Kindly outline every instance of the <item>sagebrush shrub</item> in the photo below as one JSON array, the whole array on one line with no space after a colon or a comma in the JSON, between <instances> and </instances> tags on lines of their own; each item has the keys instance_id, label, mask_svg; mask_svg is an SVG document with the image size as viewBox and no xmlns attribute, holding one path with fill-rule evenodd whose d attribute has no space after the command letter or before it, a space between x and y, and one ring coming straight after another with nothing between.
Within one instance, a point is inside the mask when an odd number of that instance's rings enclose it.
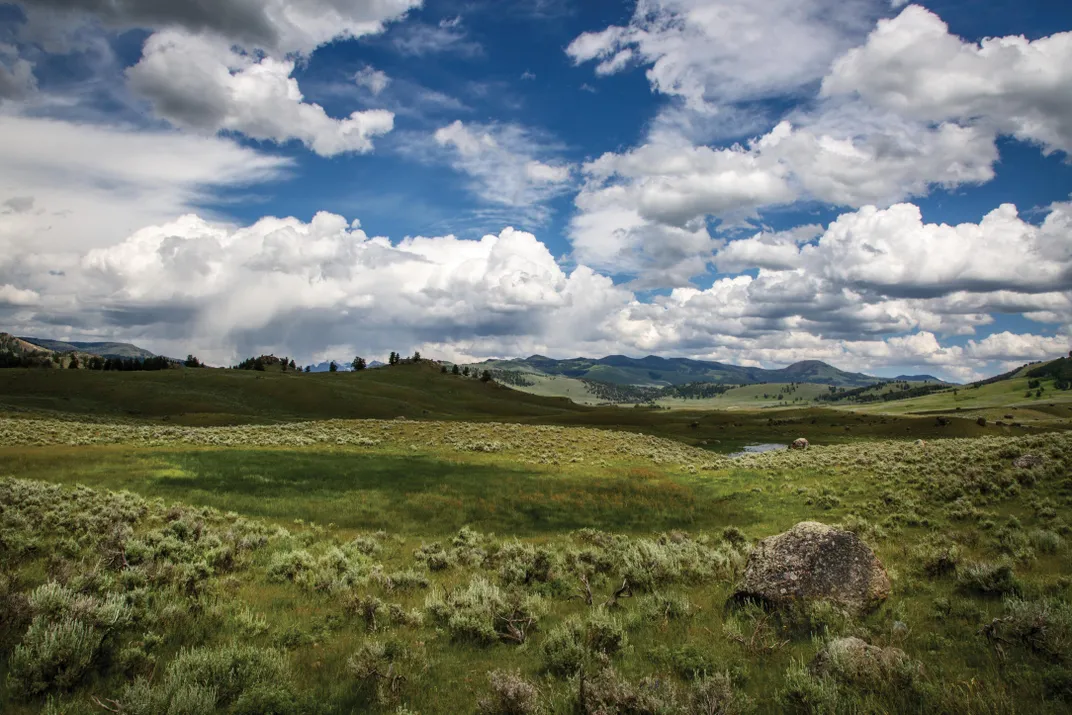
<instances>
[{"instance_id":1,"label":"sagebrush shrub","mask_svg":"<svg viewBox=\"0 0 1072 715\"><path fill-rule=\"evenodd\" d=\"M100 650L104 634L93 626L77 619L65 617L55 621L45 616L37 616L33 620L21 643L13 649L9 662L9 682L13 690L25 696L32 696L53 689L68 689L77 683L89 672Z\"/></svg>"},{"instance_id":2,"label":"sagebrush shrub","mask_svg":"<svg viewBox=\"0 0 1072 715\"><path fill-rule=\"evenodd\" d=\"M583 642L583 634L579 623L576 619L572 619L551 629L547 634L540 645L540 652L543 669L547 672L561 676L569 676L579 671L584 664L586 652Z\"/></svg>"},{"instance_id":3,"label":"sagebrush shrub","mask_svg":"<svg viewBox=\"0 0 1072 715\"><path fill-rule=\"evenodd\" d=\"M535 715L541 711L539 700L539 691L537 687L522 677L519 671L492 670L488 675L491 694L479 700L478 707L479 715Z\"/></svg>"},{"instance_id":4,"label":"sagebrush shrub","mask_svg":"<svg viewBox=\"0 0 1072 715\"><path fill-rule=\"evenodd\" d=\"M1007 563L996 563L980 562L968 565L959 571L957 578L958 587L965 592L988 596L1018 595L1021 591L1022 587L1011 565Z\"/></svg>"}]
</instances>

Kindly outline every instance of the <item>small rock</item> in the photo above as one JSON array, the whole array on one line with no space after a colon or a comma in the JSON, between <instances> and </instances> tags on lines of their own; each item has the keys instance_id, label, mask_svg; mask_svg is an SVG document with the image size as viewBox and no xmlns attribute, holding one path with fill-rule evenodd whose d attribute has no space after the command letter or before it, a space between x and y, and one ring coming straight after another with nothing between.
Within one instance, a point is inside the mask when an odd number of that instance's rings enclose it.
<instances>
[{"instance_id":1,"label":"small rock","mask_svg":"<svg viewBox=\"0 0 1072 715\"><path fill-rule=\"evenodd\" d=\"M918 447L925 447L927 443L922 439L917 439L914 444Z\"/></svg>"},{"instance_id":2,"label":"small rock","mask_svg":"<svg viewBox=\"0 0 1072 715\"><path fill-rule=\"evenodd\" d=\"M987 421L985 417L979 417L976 421L977 425L981 427L986 427L987 423Z\"/></svg>"},{"instance_id":3,"label":"small rock","mask_svg":"<svg viewBox=\"0 0 1072 715\"><path fill-rule=\"evenodd\" d=\"M855 534L815 522L801 522L786 532L760 541L750 555L746 566L744 578L735 595L737 599L756 598L775 606L790 606L797 602L829 601L859 615L870 610L890 596L891 584L885 569L872 550Z\"/></svg>"},{"instance_id":4,"label":"small rock","mask_svg":"<svg viewBox=\"0 0 1072 715\"><path fill-rule=\"evenodd\" d=\"M804 450L808 449L810 445L808 440L804 438L797 438L789 445L789 449L798 450Z\"/></svg>"},{"instance_id":5,"label":"small rock","mask_svg":"<svg viewBox=\"0 0 1072 715\"><path fill-rule=\"evenodd\" d=\"M1023 455L1014 459L1012 463L1014 467L1021 469L1028 469L1036 466L1040 466L1043 462L1042 458L1036 455L1029 455Z\"/></svg>"}]
</instances>

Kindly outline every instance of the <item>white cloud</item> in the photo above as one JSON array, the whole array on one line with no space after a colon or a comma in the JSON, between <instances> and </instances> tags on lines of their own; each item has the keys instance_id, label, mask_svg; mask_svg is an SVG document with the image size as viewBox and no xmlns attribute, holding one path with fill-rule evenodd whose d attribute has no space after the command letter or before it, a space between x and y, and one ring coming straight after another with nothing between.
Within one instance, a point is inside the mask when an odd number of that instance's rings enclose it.
<instances>
[{"instance_id":1,"label":"white cloud","mask_svg":"<svg viewBox=\"0 0 1072 715\"><path fill-rule=\"evenodd\" d=\"M1020 219L1014 205L1004 205L990 212L979 224L944 225L924 224L917 206L903 203L882 211L869 206L835 220L816 245L802 247L799 258L809 271L846 285L900 297L930 297L962 291L982 293L999 290L1030 294L1072 289L1072 237L1065 231L1072 214L1072 204L1057 204L1039 228Z\"/></svg>"},{"instance_id":2,"label":"white cloud","mask_svg":"<svg viewBox=\"0 0 1072 715\"><path fill-rule=\"evenodd\" d=\"M530 221L541 222L547 215L543 203L569 189L571 181L571 167L547 157L554 152L554 148L519 125L509 124L484 125L473 123L466 124L459 120L437 130L433 137L436 149L446 153L447 159L455 169L471 177L470 189L484 201L503 206L527 209Z\"/></svg>"},{"instance_id":3,"label":"white cloud","mask_svg":"<svg viewBox=\"0 0 1072 715\"><path fill-rule=\"evenodd\" d=\"M113 243L142 226L166 220L189 210L212 195L214 187L245 186L277 177L290 165L287 159L267 156L226 139L191 136L170 132L141 132L47 119L0 116L0 203L7 208L0 212L0 265L19 256L84 250ZM41 271L59 267L42 265Z\"/></svg>"},{"instance_id":4,"label":"white cloud","mask_svg":"<svg viewBox=\"0 0 1072 715\"><path fill-rule=\"evenodd\" d=\"M30 11L41 10L54 13L96 17L107 25L118 28L179 29L192 33L213 35L228 38L241 45L282 53L307 53L334 39L360 37L381 32L387 23L402 18L408 11L421 5L422 0L306 0L296 3L285 0L189 0L182 2L167 0L129 0L120 3L109 0L15 0Z\"/></svg>"},{"instance_id":5,"label":"white cloud","mask_svg":"<svg viewBox=\"0 0 1072 715\"><path fill-rule=\"evenodd\" d=\"M255 139L285 142L296 138L322 157L347 152L369 153L373 147L372 138L393 130L393 114L384 110L359 111L342 120L329 117L320 105L304 102L296 80L291 77L295 67L294 61L252 57L211 38L172 31L157 32L147 40L139 63L127 71L131 89L150 101L157 115L182 128L207 132L236 131Z\"/></svg>"},{"instance_id":6,"label":"white cloud","mask_svg":"<svg viewBox=\"0 0 1072 715\"><path fill-rule=\"evenodd\" d=\"M860 117L873 125L841 126L830 116L800 117L806 124L799 128L786 121L747 145L724 148L697 146L672 132L655 132L644 145L621 154L609 153L583 166L587 181L575 201L578 211L571 225L570 236L579 259L600 266L644 243L644 255L678 255L679 269L667 272L667 264L634 260L620 270L639 273L645 282L673 278L677 286L703 271L711 244L701 240L676 241L684 228L690 236L705 228L707 217L715 217L733 226L756 215L762 209L808 199L856 207L870 204L889 205L910 196L925 194L932 185L953 186L990 180L997 155L993 136L953 124L929 128L888 118ZM664 239L672 242L663 252L651 244ZM682 248L694 247L699 253L683 255Z\"/></svg>"},{"instance_id":7,"label":"white cloud","mask_svg":"<svg viewBox=\"0 0 1072 715\"><path fill-rule=\"evenodd\" d=\"M851 50L837 60L822 86L823 95L855 94L872 104L914 119L937 122L952 120L984 124L1001 133L1038 143L1048 150L1072 151L1072 32L1059 33L1033 41L1017 36L984 39L980 44L966 42L949 33L947 24L928 10L912 4L893 19L880 21L863 46Z\"/></svg>"},{"instance_id":8,"label":"white cloud","mask_svg":"<svg viewBox=\"0 0 1072 715\"><path fill-rule=\"evenodd\" d=\"M603 336L608 299L622 306L631 296L582 266L567 275L534 235L508 228L478 240L461 240L452 236L407 238L393 246L384 238L372 238L340 216L320 212L309 224L293 219L266 218L246 228L210 223L192 215L164 225L142 229L119 244L89 252L65 278L66 301L57 299L52 310L78 310L112 324L116 330L195 341L201 350L219 360L229 360L243 351L305 336L316 344L353 344L353 348L398 349L398 342L421 343L434 338L464 340L501 335L505 340L545 334L568 325L578 341ZM287 346L288 352L299 352L293 343Z\"/></svg>"},{"instance_id":9,"label":"white cloud","mask_svg":"<svg viewBox=\"0 0 1072 715\"><path fill-rule=\"evenodd\" d=\"M719 278L708 289L680 288L644 303L625 287L581 264L567 273L534 235L509 228L473 241L448 236L406 238L396 244L367 234L341 216L321 212L307 223L291 218L265 218L246 228L210 222L193 215L138 231L119 243L64 259L64 276L51 276L40 270L0 273L0 312L13 330L120 337L179 355L191 350L219 363L265 350L305 359L354 354L375 355L401 349L459 358L528 354L677 354L744 364L780 365L815 358L852 370L930 371L966 379L993 370L993 364L1063 355L1068 337L1003 333L952 346L938 336L949 328L986 325L995 306L1046 308L1072 327L1068 290L1030 295L1014 291L960 292L938 297L904 298L853 287L859 250L847 248L847 275L827 275L822 264L812 265L809 251L845 250L844 244L822 245L847 233L831 228L816 242L813 227L769 238L768 244L800 246L797 259L781 253L756 275ZM870 211L845 216L841 221L854 224L854 246L882 241L889 234ZM955 227L970 241L984 241L988 232L1007 234L1015 227L984 221L975 227ZM929 253L917 262L923 281L948 258ZM884 219L905 221L899 206ZM874 238L863 235L868 225L876 226Z\"/></svg>"},{"instance_id":10,"label":"white cloud","mask_svg":"<svg viewBox=\"0 0 1072 715\"><path fill-rule=\"evenodd\" d=\"M760 3L749 0L726 0L716 3L705 0L638 0L631 23L579 35L566 50L575 63L597 60L596 74L615 73L634 63L650 65L646 75L654 91L684 99L694 109L795 93L825 75L831 61L865 35L881 6L870 0L768 0Z\"/></svg>"},{"instance_id":11,"label":"white cloud","mask_svg":"<svg viewBox=\"0 0 1072 715\"><path fill-rule=\"evenodd\" d=\"M354 77L355 83L359 86L367 88L374 96L378 96L389 84L391 80L385 72L376 69L370 66L366 66L357 72Z\"/></svg>"}]
</instances>

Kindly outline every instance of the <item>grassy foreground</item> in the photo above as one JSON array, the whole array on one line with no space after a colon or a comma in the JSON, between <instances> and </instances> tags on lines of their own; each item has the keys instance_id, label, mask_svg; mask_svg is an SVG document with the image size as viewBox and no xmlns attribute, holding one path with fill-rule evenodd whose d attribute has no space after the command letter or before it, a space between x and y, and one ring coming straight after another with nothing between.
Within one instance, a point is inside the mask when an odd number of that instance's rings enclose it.
<instances>
[{"instance_id":1,"label":"grassy foreground","mask_svg":"<svg viewBox=\"0 0 1072 715\"><path fill-rule=\"evenodd\" d=\"M594 429L393 420L205 428L0 419L0 699L5 713L419 713L1066 712L1072 703L1072 575L1069 568L1072 438L1063 433L942 440L925 444L881 441L752 456L733 461L677 442ZM878 611L857 620L824 603L783 615L728 603L753 543L807 519L845 526L870 543L890 572L894 594ZM830 656L821 670L809 666L835 637L852 635L905 654L859 662Z\"/></svg>"}]
</instances>

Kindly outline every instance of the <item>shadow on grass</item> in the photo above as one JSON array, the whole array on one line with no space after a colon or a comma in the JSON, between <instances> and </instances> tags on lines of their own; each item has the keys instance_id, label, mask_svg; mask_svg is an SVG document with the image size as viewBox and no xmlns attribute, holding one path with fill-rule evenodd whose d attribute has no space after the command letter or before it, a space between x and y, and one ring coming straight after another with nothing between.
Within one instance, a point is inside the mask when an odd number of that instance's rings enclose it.
<instances>
[{"instance_id":1,"label":"shadow on grass","mask_svg":"<svg viewBox=\"0 0 1072 715\"><path fill-rule=\"evenodd\" d=\"M23 454L14 475L114 489L127 489L147 496L209 506L228 511L285 522L299 519L351 529L378 530L422 536L449 534L467 524L482 531L522 536L561 532L586 527L619 532L646 532L674 529L712 529L748 523L751 514L738 497L720 494L701 480L682 482L656 470L627 470L619 475L577 473L564 475L531 470L516 465L488 466L416 457L339 452L224 450L125 452L86 449L65 454Z\"/></svg>"}]
</instances>

